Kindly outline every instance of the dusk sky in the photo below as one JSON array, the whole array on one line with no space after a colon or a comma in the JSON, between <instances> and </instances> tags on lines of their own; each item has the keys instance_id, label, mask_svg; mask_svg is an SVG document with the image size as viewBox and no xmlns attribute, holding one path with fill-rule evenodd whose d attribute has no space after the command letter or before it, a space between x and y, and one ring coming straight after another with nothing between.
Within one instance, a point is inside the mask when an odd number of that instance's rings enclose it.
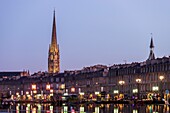
<instances>
[{"instance_id":1,"label":"dusk sky","mask_svg":"<svg viewBox=\"0 0 170 113\"><path fill-rule=\"evenodd\" d=\"M17 71L28 70L32 73L40 71L47 71L48 63L48 53L49 45L51 41L53 13L54 9L56 10L57 38L60 50L60 63L61 73L65 70L75 70L81 69L84 67L100 64L106 65L121 64L125 63L125 59L127 63L136 62L141 62L146 60L149 55L149 46L152 32L153 36L153 39L155 47L155 53L156 57L170 56L170 0L0 0L0 71Z\"/></svg>"}]
</instances>

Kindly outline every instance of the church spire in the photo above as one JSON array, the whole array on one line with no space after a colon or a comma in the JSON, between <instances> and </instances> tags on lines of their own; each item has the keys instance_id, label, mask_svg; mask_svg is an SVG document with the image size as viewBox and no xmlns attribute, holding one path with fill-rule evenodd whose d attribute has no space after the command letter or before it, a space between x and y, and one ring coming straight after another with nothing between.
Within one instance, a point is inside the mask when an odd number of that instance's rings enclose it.
<instances>
[{"instance_id":1,"label":"church spire","mask_svg":"<svg viewBox=\"0 0 170 113\"><path fill-rule=\"evenodd\" d=\"M55 12L54 10L53 19L52 34L51 43L49 47L48 60L48 72L51 73L59 73L60 69L60 63L59 48L59 44L58 46L57 41L56 26L55 16Z\"/></svg>"},{"instance_id":2,"label":"church spire","mask_svg":"<svg viewBox=\"0 0 170 113\"><path fill-rule=\"evenodd\" d=\"M153 38L151 36L150 48L150 52L148 60L154 60L155 59L154 48Z\"/></svg>"},{"instance_id":3,"label":"church spire","mask_svg":"<svg viewBox=\"0 0 170 113\"><path fill-rule=\"evenodd\" d=\"M57 39L56 30L56 26L55 15L55 11L54 9L53 19L53 23L52 32L52 36L51 45L55 46L56 48L57 46Z\"/></svg>"},{"instance_id":4,"label":"church spire","mask_svg":"<svg viewBox=\"0 0 170 113\"><path fill-rule=\"evenodd\" d=\"M154 48L153 39L151 36L150 48Z\"/></svg>"}]
</instances>

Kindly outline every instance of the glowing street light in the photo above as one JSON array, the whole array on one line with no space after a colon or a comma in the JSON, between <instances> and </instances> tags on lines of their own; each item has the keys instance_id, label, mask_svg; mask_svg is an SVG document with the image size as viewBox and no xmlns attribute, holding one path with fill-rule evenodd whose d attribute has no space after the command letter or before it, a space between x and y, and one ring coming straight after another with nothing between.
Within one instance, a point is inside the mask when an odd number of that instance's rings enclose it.
<instances>
[{"instance_id":1,"label":"glowing street light","mask_svg":"<svg viewBox=\"0 0 170 113\"><path fill-rule=\"evenodd\" d=\"M159 79L162 81L164 78L165 77L161 75L160 77L159 75Z\"/></svg>"},{"instance_id":2,"label":"glowing street light","mask_svg":"<svg viewBox=\"0 0 170 113\"><path fill-rule=\"evenodd\" d=\"M75 92L75 88L73 86L71 89L72 94L73 93Z\"/></svg>"},{"instance_id":3,"label":"glowing street light","mask_svg":"<svg viewBox=\"0 0 170 113\"><path fill-rule=\"evenodd\" d=\"M140 97L140 91L139 84L141 83L141 79L137 78L139 79L136 79L137 87L137 94L139 100Z\"/></svg>"},{"instance_id":4,"label":"glowing street light","mask_svg":"<svg viewBox=\"0 0 170 113\"><path fill-rule=\"evenodd\" d=\"M122 96L123 94L123 86L125 83L125 81L121 80L120 79L119 83L122 87ZM123 96L122 97L123 99Z\"/></svg>"},{"instance_id":5,"label":"glowing street light","mask_svg":"<svg viewBox=\"0 0 170 113\"><path fill-rule=\"evenodd\" d=\"M120 85L124 85L125 83L126 82L122 80L120 81L119 82Z\"/></svg>"},{"instance_id":6,"label":"glowing street light","mask_svg":"<svg viewBox=\"0 0 170 113\"><path fill-rule=\"evenodd\" d=\"M32 96L33 100L35 99L34 94L36 94L37 93L36 88L36 84L32 84L32 89L31 94L33 97ZM33 96L32 94L33 92Z\"/></svg>"},{"instance_id":7,"label":"glowing street light","mask_svg":"<svg viewBox=\"0 0 170 113\"><path fill-rule=\"evenodd\" d=\"M26 91L26 95L30 94L28 93L30 92Z\"/></svg>"},{"instance_id":8,"label":"glowing street light","mask_svg":"<svg viewBox=\"0 0 170 113\"><path fill-rule=\"evenodd\" d=\"M51 88L50 93L53 93L53 89L52 90Z\"/></svg>"},{"instance_id":9,"label":"glowing street light","mask_svg":"<svg viewBox=\"0 0 170 113\"><path fill-rule=\"evenodd\" d=\"M136 82L139 83L141 82L141 79L136 79Z\"/></svg>"},{"instance_id":10,"label":"glowing street light","mask_svg":"<svg viewBox=\"0 0 170 113\"><path fill-rule=\"evenodd\" d=\"M164 76L162 74L160 77L159 75L160 82L161 80L160 85L160 90L161 98L163 98L164 97L162 85L162 80L163 82Z\"/></svg>"},{"instance_id":11,"label":"glowing street light","mask_svg":"<svg viewBox=\"0 0 170 113\"><path fill-rule=\"evenodd\" d=\"M65 84L61 84L60 88L63 90L64 88L65 90Z\"/></svg>"},{"instance_id":12,"label":"glowing street light","mask_svg":"<svg viewBox=\"0 0 170 113\"><path fill-rule=\"evenodd\" d=\"M38 92L35 90L32 92L35 94Z\"/></svg>"},{"instance_id":13,"label":"glowing street light","mask_svg":"<svg viewBox=\"0 0 170 113\"><path fill-rule=\"evenodd\" d=\"M18 96L19 94L17 91L16 95Z\"/></svg>"}]
</instances>

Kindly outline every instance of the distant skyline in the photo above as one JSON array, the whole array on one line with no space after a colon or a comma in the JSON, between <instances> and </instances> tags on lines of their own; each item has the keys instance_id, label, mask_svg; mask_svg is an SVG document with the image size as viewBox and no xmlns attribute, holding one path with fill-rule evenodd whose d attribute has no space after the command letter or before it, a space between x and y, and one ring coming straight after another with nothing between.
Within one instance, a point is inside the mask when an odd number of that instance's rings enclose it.
<instances>
[{"instance_id":1,"label":"distant skyline","mask_svg":"<svg viewBox=\"0 0 170 113\"><path fill-rule=\"evenodd\" d=\"M155 48L154 51L156 57L170 56L170 48L169 44L170 40L170 13L169 0L160 1L158 0L117 0L49 0L51 1L43 0L30 0L26 1L20 0L11 1L7 0L1 0L0 3L0 56L0 71L17 71L28 70L32 73L40 71L48 71L48 52L50 41L51 43L53 13L54 9L56 13L57 39L60 50L60 63L61 73L65 70L78 70L84 67L100 64L107 65L119 64L135 62L141 62L146 60L149 56L149 46L152 33Z\"/></svg>"}]
</instances>

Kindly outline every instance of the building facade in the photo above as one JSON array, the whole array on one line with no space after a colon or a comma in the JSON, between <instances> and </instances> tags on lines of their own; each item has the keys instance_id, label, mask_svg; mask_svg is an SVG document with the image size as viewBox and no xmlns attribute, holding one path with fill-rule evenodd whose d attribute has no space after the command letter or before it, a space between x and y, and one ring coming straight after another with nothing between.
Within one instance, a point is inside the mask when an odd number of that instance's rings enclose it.
<instances>
[{"instance_id":1,"label":"building facade","mask_svg":"<svg viewBox=\"0 0 170 113\"><path fill-rule=\"evenodd\" d=\"M4 96L11 96L12 99L21 100L45 99L49 100L52 98L57 99L59 95L77 94L83 98L88 99L96 99L100 98L108 100L108 99L131 98L149 99L153 99L153 97L162 97L166 99L169 95L170 85L170 56L160 58L156 58L154 52L154 47L153 38L151 38L150 48L150 52L149 56L147 60L142 62L137 62L126 64L116 64L111 66L97 65L89 67L86 67L81 70L70 71L66 71L62 73L59 73L59 47L57 44L56 26L55 19L55 13L54 11L52 34L52 40L49 48L48 67L48 73L42 72L36 73L30 76L6 77L0 79L0 97Z\"/></svg>"},{"instance_id":2,"label":"building facade","mask_svg":"<svg viewBox=\"0 0 170 113\"><path fill-rule=\"evenodd\" d=\"M91 66L94 68L86 68L86 70L66 71L63 73L58 73L53 74L47 73L36 73L30 76L21 76L17 78L3 78L0 82L0 94L7 95L11 95L15 99L29 99L33 99L33 96L38 99L50 99L51 95L57 98L57 95L70 94L74 94L81 95L87 99L92 98L96 98L103 93L105 98L110 98L114 99L119 98L128 98L139 97L142 99L152 99L153 96L161 96L166 99L169 95L170 85L170 57L164 57L160 58L156 58L153 60L147 60L143 62L132 63L128 64L122 64L114 65L110 67L106 67L104 66L100 68L99 67Z\"/></svg>"}]
</instances>

